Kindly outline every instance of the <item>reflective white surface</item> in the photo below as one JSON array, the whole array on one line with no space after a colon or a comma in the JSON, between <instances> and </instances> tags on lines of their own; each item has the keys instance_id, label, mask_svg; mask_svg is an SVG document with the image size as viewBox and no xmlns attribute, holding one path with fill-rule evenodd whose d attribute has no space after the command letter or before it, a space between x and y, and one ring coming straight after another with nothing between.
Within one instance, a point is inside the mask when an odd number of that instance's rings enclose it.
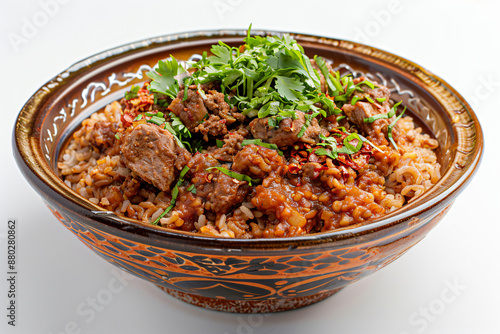
<instances>
[{"instance_id":1,"label":"reflective white surface","mask_svg":"<svg viewBox=\"0 0 500 334\"><path fill-rule=\"evenodd\" d=\"M116 2L84 1L29 0L16 2L0 1L0 142L2 163L0 183L0 333L305 333L309 332L370 333L499 333L500 293L499 245L500 221L497 209L500 205L498 169L500 165L498 144L500 117L498 106L500 95L500 39L499 3L493 0L423 1L335 1L249 1L235 0ZM202 309L177 301L146 282L121 276L110 265L90 251L56 220L17 169L11 151L12 128L18 111L35 90L56 74L80 59L114 46L157 35L198 29L246 28L251 22L254 28L296 31L353 40L372 45L413 60L446 80L469 100L481 121L485 135L486 151L479 172L440 224L422 241L401 258L379 272L352 285L325 301L303 309L270 315L243 315L219 313ZM18 219L18 316L15 329L7 325L6 228L8 218Z\"/></svg>"}]
</instances>

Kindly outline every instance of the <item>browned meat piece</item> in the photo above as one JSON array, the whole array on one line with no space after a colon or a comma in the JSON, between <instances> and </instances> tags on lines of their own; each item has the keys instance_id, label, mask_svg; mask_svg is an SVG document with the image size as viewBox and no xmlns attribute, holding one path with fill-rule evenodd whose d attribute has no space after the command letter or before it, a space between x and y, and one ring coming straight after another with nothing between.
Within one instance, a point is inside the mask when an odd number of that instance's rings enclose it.
<instances>
[{"instance_id":1,"label":"browned meat piece","mask_svg":"<svg viewBox=\"0 0 500 334\"><path fill-rule=\"evenodd\" d=\"M361 85L360 88L364 91L354 91L353 96L363 97L367 95L374 100L378 98L385 98L385 100L382 104L383 108L384 107L390 108L389 102L390 98L390 92L388 88L373 81L370 81L375 84L376 88L372 89L366 85ZM353 84L357 84L368 79L365 77L360 77L353 80Z\"/></svg>"},{"instance_id":2,"label":"browned meat piece","mask_svg":"<svg viewBox=\"0 0 500 334\"><path fill-rule=\"evenodd\" d=\"M215 136L225 135L228 131L226 125L226 120L214 115L210 115L206 120L197 126L194 130L194 132L198 132L202 133L205 141L209 141L208 135Z\"/></svg>"},{"instance_id":3,"label":"browned meat piece","mask_svg":"<svg viewBox=\"0 0 500 334\"><path fill-rule=\"evenodd\" d=\"M239 173L248 175L254 178L262 178L274 170L276 171L283 168L285 163L284 158L280 156L276 150L271 149L252 144L243 147L243 149L235 156L232 168Z\"/></svg>"},{"instance_id":4,"label":"browned meat piece","mask_svg":"<svg viewBox=\"0 0 500 334\"><path fill-rule=\"evenodd\" d=\"M114 145L115 141L115 135L117 131L118 127L116 123L113 123L105 121L100 121L95 123L90 135L90 143L95 147L101 150L108 148Z\"/></svg>"},{"instance_id":5,"label":"browned meat piece","mask_svg":"<svg viewBox=\"0 0 500 334\"><path fill-rule=\"evenodd\" d=\"M302 128L306 121L304 113L296 111L297 119L286 118L281 121L278 128L270 128L268 122L268 118L260 118L253 120L250 124L250 130L254 138L260 139L277 145L281 147L293 145L297 141L314 144L320 133L327 134L326 130L320 127L316 118L313 118L304 134L299 139L297 136Z\"/></svg>"},{"instance_id":6,"label":"browned meat piece","mask_svg":"<svg viewBox=\"0 0 500 334\"><path fill-rule=\"evenodd\" d=\"M376 103L371 103L365 100L356 102L354 106L347 102L342 108L350 122L354 123L364 135L370 135L369 137L374 139L377 144L387 144L386 136L387 134L387 128L393 119L380 119L370 123L364 122L364 119L380 114L385 114L389 112L391 108L390 103L390 93L387 87L376 84L378 86L372 89L365 85L362 85L363 92L356 91L353 95L359 98L368 96ZM354 84L356 84L364 80L365 80L364 76L354 80ZM381 103L376 100L378 98L385 98L385 101ZM394 135L396 136L398 130L395 130Z\"/></svg>"},{"instance_id":7,"label":"browned meat piece","mask_svg":"<svg viewBox=\"0 0 500 334\"><path fill-rule=\"evenodd\" d=\"M123 163L145 181L152 184L163 191L169 191L172 183L176 180L178 172L187 162L191 158L191 154L185 149L178 146L172 134L153 124L140 124L133 129L128 131L124 137L121 149L123 156Z\"/></svg>"},{"instance_id":8,"label":"browned meat piece","mask_svg":"<svg viewBox=\"0 0 500 334\"><path fill-rule=\"evenodd\" d=\"M321 171L325 169L321 164L314 162L308 162L303 165L301 171L303 180L303 184L305 182L309 183L314 179L318 178L320 175Z\"/></svg>"},{"instance_id":9,"label":"browned meat piece","mask_svg":"<svg viewBox=\"0 0 500 334\"><path fill-rule=\"evenodd\" d=\"M212 153L215 158L219 160L224 161L232 162L235 156L241 149L241 144L245 138L247 138L249 134L248 130L242 126L237 130L229 133L225 135L224 140L224 145L220 148L214 147Z\"/></svg>"},{"instance_id":10,"label":"browned meat piece","mask_svg":"<svg viewBox=\"0 0 500 334\"><path fill-rule=\"evenodd\" d=\"M251 187L245 182L234 179L214 169L207 171L207 168L220 166L220 163L210 154L202 154L198 153L187 163L190 168L190 172L192 176L191 181L195 186L196 190L196 195L206 201L205 205L205 209L217 213L226 213L233 206L241 203L249 191Z\"/></svg>"},{"instance_id":11,"label":"browned meat piece","mask_svg":"<svg viewBox=\"0 0 500 334\"><path fill-rule=\"evenodd\" d=\"M226 120L226 124L229 125L235 122L236 118L232 116L232 112L237 110L237 107L230 108L229 104L225 102L223 93L214 90L210 90L206 95L207 98L204 101L206 107L216 115Z\"/></svg>"},{"instance_id":12,"label":"browned meat piece","mask_svg":"<svg viewBox=\"0 0 500 334\"><path fill-rule=\"evenodd\" d=\"M198 94L197 90L188 89L188 96L186 101L182 101L184 96L184 90L179 91L177 98L172 101L168 108L176 115L180 118L183 123L190 131L194 131L197 126L202 123L204 119L209 115L203 101L202 97Z\"/></svg>"},{"instance_id":13,"label":"browned meat piece","mask_svg":"<svg viewBox=\"0 0 500 334\"><path fill-rule=\"evenodd\" d=\"M205 170L208 168L218 166L220 165L219 161L210 154L206 154L196 153L187 164L190 169L189 174L192 175L191 180L195 187L197 196L204 198L207 198L209 194L213 192L215 184L211 182L213 175L209 176L212 172Z\"/></svg>"},{"instance_id":14,"label":"browned meat piece","mask_svg":"<svg viewBox=\"0 0 500 334\"><path fill-rule=\"evenodd\" d=\"M214 171L219 174L215 177L214 176L215 189L213 193L209 194L207 203L210 211L217 213L227 213L230 208L241 203L251 189L247 182L237 180L222 173L217 171Z\"/></svg>"}]
</instances>

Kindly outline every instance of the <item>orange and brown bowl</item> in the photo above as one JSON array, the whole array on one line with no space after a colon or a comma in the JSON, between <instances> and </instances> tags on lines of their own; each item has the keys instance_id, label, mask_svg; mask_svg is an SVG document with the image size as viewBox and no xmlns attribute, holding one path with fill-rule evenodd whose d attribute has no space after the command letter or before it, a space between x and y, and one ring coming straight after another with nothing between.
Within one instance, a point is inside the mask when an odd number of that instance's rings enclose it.
<instances>
[{"instance_id":1,"label":"orange and brown bowl","mask_svg":"<svg viewBox=\"0 0 500 334\"><path fill-rule=\"evenodd\" d=\"M333 231L290 238L262 239L234 239L209 237L185 232L173 231L117 216L86 200L66 186L57 173L57 161L63 144L83 120L106 105L122 97L126 90L147 80L146 74L158 61L173 55L176 59L186 60L208 49L220 40L230 45L239 45L246 34L246 30L225 30L180 33L135 42L94 55L75 64L42 86L23 107L15 123L13 143L15 158L23 174L58 219L85 244L104 259L128 272L151 282L175 297L192 304L216 310L232 312L276 312L305 306L330 296L343 287L372 273L392 262L424 237L443 217L478 169L483 149L483 135L478 119L466 101L445 81L410 61L390 53L357 43L329 38L298 34L291 34L310 56L317 54L333 61L347 71L361 73L389 87L394 100L402 100L417 124L433 134L439 143L438 159L443 177L433 188L401 209L373 222ZM252 31L260 35L283 35L280 31Z\"/></svg>"}]
</instances>

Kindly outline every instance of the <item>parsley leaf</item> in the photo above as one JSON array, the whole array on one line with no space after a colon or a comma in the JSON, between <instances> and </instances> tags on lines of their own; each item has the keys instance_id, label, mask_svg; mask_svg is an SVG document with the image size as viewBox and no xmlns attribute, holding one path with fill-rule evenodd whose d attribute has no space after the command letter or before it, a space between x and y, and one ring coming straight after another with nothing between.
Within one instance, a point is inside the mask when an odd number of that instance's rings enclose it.
<instances>
[{"instance_id":1,"label":"parsley leaf","mask_svg":"<svg viewBox=\"0 0 500 334\"><path fill-rule=\"evenodd\" d=\"M304 85L298 80L296 78L283 76L276 76L276 82L275 87L280 95L284 97L289 101L293 101L297 100L297 95L292 91L296 91L298 92L304 89Z\"/></svg>"},{"instance_id":2,"label":"parsley leaf","mask_svg":"<svg viewBox=\"0 0 500 334\"><path fill-rule=\"evenodd\" d=\"M136 97L137 97L138 91L140 90L140 86L137 86L133 85L130 90L129 92L125 92L125 98L126 100L130 100Z\"/></svg>"},{"instance_id":3,"label":"parsley leaf","mask_svg":"<svg viewBox=\"0 0 500 334\"><path fill-rule=\"evenodd\" d=\"M178 80L174 78L179 74L185 72L184 68L178 63L176 59L171 56L171 60L159 61L157 69L147 73L147 76L153 80L149 87L149 91L164 94L168 96L173 99L176 98L179 91L179 85Z\"/></svg>"}]
</instances>

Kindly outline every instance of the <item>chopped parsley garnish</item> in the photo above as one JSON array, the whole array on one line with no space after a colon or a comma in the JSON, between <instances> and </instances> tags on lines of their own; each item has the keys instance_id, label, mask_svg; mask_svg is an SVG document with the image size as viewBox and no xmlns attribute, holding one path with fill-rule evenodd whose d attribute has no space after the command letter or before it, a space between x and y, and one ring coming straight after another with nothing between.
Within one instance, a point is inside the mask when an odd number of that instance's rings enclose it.
<instances>
[{"instance_id":1,"label":"chopped parsley garnish","mask_svg":"<svg viewBox=\"0 0 500 334\"><path fill-rule=\"evenodd\" d=\"M318 143L318 145L327 147L325 148L309 149L309 152L313 152L317 155L324 155L329 157L334 160L338 158L338 154L346 154L351 155L356 153L363 147L364 138L356 133L349 133L343 130L343 132L349 135L344 138L343 142L343 146L339 149L336 145L340 145L334 137L326 137L321 134L319 136L325 143ZM330 150L325 149L329 148ZM352 144L355 143L355 145Z\"/></svg>"},{"instance_id":2,"label":"chopped parsley garnish","mask_svg":"<svg viewBox=\"0 0 500 334\"><path fill-rule=\"evenodd\" d=\"M222 141L218 139L216 139L216 145L218 148L222 148L224 144L224 141Z\"/></svg>"},{"instance_id":3,"label":"chopped parsley garnish","mask_svg":"<svg viewBox=\"0 0 500 334\"><path fill-rule=\"evenodd\" d=\"M200 85L212 82L219 82L221 91L230 104L236 106L238 110L249 117L275 117L274 121L277 126L283 118L300 111L305 112L313 111L318 113L313 117L321 116L326 117L333 114L339 114L341 111L332 100L322 93L319 74L312 66L302 47L290 36L286 34L282 37L272 36L250 36L250 29L243 48L232 47L220 41L217 45L213 45L211 49L212 56L207 56L206 51L200 60L189 64L195 71L184 79L183 85L196 85L202 98L206 97ZM168 60L160 61L156 70L146 74L153 80L149 88L151 92L164 94L174 99L179 91L179 82L175 76L185 71L173 56ZM338 89L342 89L342 83L337 77ZM183 100L187 100L187 90L185 90ZM324 60L318 58L318 62L324 65Z\"/></svg>"},{"instance_id":4,"label":"chopped parsley garnish","mask_svg":"<svg viewBox=\"0 0 500 334\"><path fill-rule=\"evenodd\" d=\"M130 91L125 93L125 98L126 100L130 100L137 97L138 91L140 90L140 86L137 86L133 85L130 90Z\"/></svg>"},{"instance_id":5,"label":"chopped parsley garnish","mask_svg":"<svg viewBox=\"0 0 500 334\"><path fill-rule=\"evenodd\" d=\"M249 185L252 186L252 182L257 183L261 181L261 179L253 179L250 177L246 175L238 173L234 171L229 170L223 167L211 167L206 169L207 171L209 170L216 169L228 176L238 180L240 181L244 181L248 182Z\"/></svg>"},{"instance_id":6,"label":"chopped parsley garnish","mask_svg":"<svg viewBox=\"0 0 500 334\"><path fill-rule=\"evenodd\" d=\"M168 96L173 99L176 98L179 91L179 86L178 81L174 77L181 73L185 72L184 68L179 64L175 58L171 57L171 60L168 59L164 61L160 60L156 69L147 73L147 76L152 79L148 89L152 92L160 93Z\"/></svg>"}]
</instances>

